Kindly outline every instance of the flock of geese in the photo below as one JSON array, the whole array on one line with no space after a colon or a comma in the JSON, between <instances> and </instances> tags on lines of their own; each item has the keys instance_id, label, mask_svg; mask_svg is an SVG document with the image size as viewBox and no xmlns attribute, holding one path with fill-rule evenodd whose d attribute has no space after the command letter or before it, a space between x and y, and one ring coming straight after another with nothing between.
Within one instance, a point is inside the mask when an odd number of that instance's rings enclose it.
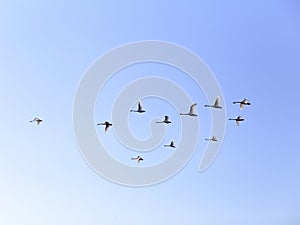
<instances>
[{"instance_id":1,"label":"flock of geese","mask_svg":"<svg viewBox=\"0 0 300 225\"><path fill-rule=\"evenodd\" d=\"M185 116L197 117L198 116L195 111L195 109L197 105L197 103L195 103L190 106L190 109L188 113L180 113L180 115ZM251 105L250 101L245 98L241 101L234 101L233 104L239 104L240 106L240 110L241 110L245 107L243 106L247 106ZM204 107L206 107L218 109L222 109L222 108L219 103L220 103L220 98L218 95L213 105L204 105ZM147 112L143 109L142 105L142 101L139 101L136 110L133 109L129 111L131 112L138 113L143 113ZM113 124L108 121L98 123L97 126L105 126L105 132L108 132L110 126ZM235 117L237 118L229 118L229 120L231 120L236 121L236 125L239 126L241 122L245 119L240 116ZM158 123L163 123L168 125L168 124L172 123L169 119L169 115L164 115L164 120L155 122ZM44 121L36 116L34 119L29 121L31 123L35 123L39 125ZM174 141L175 140L171 140L170 144L165 144L164 147L176 148ZM131 160L136 160L138 164L139 163L144 160L141 156L136 156L138 157L131 158ZM204 140L214 142L218 141L215 135L210 138L207 138Z\"/></svg>"}]
</instances>

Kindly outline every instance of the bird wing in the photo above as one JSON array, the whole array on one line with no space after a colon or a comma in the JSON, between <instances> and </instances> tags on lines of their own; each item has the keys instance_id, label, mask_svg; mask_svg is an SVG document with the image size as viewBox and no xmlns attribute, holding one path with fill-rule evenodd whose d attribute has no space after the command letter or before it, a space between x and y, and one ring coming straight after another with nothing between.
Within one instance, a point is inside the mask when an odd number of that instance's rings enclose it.
<instances>
[{"instance_id":1,"label":"bird wing","mask_svg":"<svg viewBox=\"0 0 300 225\"><path fill-rule=\"evenodd\" d=\"M248 99L244 98L242 102L245 104L246 104L250 101Z\"/></svg>"},{"instance_id":2,"label":"bird wing","mask_svg":"<svg viewBox=\"0 0 300 225\"><path fill-rule=\"evenodd\" d=\"M242 110L244 106L244 104L242 103L240 103L240 110Z\"/></svg>"},{"instance_id":3,"label":"bird wing","mask_svg":"<svg viewBox=\"0 0 300 225\"><path fill-rule=\"evenodd\" d=\"M193 114L194 114L196 105L197 105L195 102L194 104L190 106L190 113Z\"/></svg>"},{"instance_id":4,"label":"bird wing","mask_svg":"<svg viewBox=\"0 0 300 225\"><path fill-rule=\"evenodd\" d=\"M219 106L220 97L218 95L215 101L214 106Z\"/></svg>"},{"instance_id":5,"label":"bird wing","mask_svg":"<svg viewBox=\"0 0 300 225\"><path fill-rule=\"evenodd\" d=\"M138 105L138 109L139 111L142 110L142 101L139 101Z\"/></svg>"}]
</instances>

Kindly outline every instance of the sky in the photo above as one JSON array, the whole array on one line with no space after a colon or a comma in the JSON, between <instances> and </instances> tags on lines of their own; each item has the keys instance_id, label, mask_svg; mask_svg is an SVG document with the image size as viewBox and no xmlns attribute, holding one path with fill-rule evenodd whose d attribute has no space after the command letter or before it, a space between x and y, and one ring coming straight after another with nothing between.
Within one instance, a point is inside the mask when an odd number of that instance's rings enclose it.
<instances>
[{"instance_id":1,"label":"sky","mask_svg":"<svg viewBox=\"0 0 300 225\"><path fill-rule=\"evenodd\" d=\"M297 145L300 107L298 106L300 73L300 4L297 0L236 1L168 1L92 1L79 2L69 1L15 1L0 1L0 116L1 120L0 163L0 223L8 225L69 224L79 225L100 224L139 224L150 225L154 224L253 225L265 224L280 225L298 225L300 221L300 154ZM88 69L98 58L110 50L124 44L144 40L158 40L170 42L183 46L198 55L208 66L214 74L222 90L228 119L240 114L246 119L238 128L232 120L227 122L224 139L219 154L213 164L203 174L197 170L206 144L205 140L210 134L210 111L202 106L208 103L203 92L178 70L153 63L134 65L116 73L99 94L95 109L95 123L111 119L110 110L116 95L129 83L138 78L139 71L145 76L162 76L180 84L196 102L200 126L199 141L191 160L174 176L162 183L138 188L119 185L106 180L91 169L81 155L75 138L72 118L74 99L81 80ZM121 146L115 138L113 128L105 135L103 128L95 127L99 138L114 157L126 164L140 167L157 163L172 154L159 147L146 155L144 162L140 166L129 159L137 154ZM178 112L166 100L146 98L143 102L144 107L167 110L174 119L172 130L168 129L164 144L174 137L175 143L181 138ZM130 127L136 137L145 138L150 134L145 127L152 116L160 116L155 114L147 114L144 121L134 124L139 115L129 114ZM248 97L252 105L241 111L231 102ZM44 120L40 127L28 122L36 116ZM122 74L133 74L123 79Z\"/></svg>"}]
</instances>

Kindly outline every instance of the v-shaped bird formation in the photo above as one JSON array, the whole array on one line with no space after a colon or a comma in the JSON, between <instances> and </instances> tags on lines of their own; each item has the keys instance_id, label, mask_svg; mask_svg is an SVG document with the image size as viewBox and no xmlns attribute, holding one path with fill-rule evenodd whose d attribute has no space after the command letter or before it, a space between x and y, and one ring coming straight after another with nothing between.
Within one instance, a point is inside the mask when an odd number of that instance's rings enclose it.
<instances>
[{"instance_id":1,"label":"v-shaped bird formation","mask_svg":"<svg viewBox=\"0 0 300 225\"><path fill-rule=\"evenodd\" d=\"M188 112L184 113L179 113L180 116L184 116L197 117L196 110L197 103L193 103L190 107ZM208 104L204 105L204 107L213 108L219 110L223 109L221 105L220 107L220 98L221 97L217 96L213 104ZM239 104L240 108L240 110L244 110L242 109L246 106L252 105L248 99L244 98L243 100L239 101L234 101L233 104ZM142 100L140 100L137 105L137 109L131 109L130 112L135 113L139 113L141 114L147 112L143 109L142 104ZM109 130L109 129L113 124L108 121L104 121L104 122L97 123L97 126L104 126L104 130L106 134ZM155 122L158 124L164 124L168 125L172 123L168 115L165 115L163 120ZM229 120L235 121L237 126L239 126L241 122L245 120L242 116L241 117L240 115L235 118L229 118ZM28 122L32 123L36 123L36 125L39 125L44 121L38 117L36 117ZM166 148L176 148L174 140L171 140L170 144L164 144L163 146ZM130 160L136 160L138 164L142 161L145 160L139 155L135 157L130 158L132 159ZM217 137L213 135L211 138L207 138L204 140L211 142L218 142Z\"/></svg>"}]
</instances>

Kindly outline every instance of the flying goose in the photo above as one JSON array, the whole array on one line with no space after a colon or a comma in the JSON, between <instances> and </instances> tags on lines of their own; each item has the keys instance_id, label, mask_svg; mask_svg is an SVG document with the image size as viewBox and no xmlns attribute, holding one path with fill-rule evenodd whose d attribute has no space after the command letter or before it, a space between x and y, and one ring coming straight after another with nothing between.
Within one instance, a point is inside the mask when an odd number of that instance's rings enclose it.
<instances>
[{"instance_id":1,"label":"flying goose","mask_svg":"<svg viewBox=\"0 0 300 225\"><path fill-rule=\"evenodd\" d=\"M165 115L165 119L163 121L155 122L157 123L165 123L168 124L173 122L169 121L169 116Z\"/></svg>"},{"instance_id":2,"label":"flying goose","mask_svg":"<svg viewBox=\"0 0 300 225\"><path fill-rule=\"evenodd\" d=\"M251 104L248 99L245 98L241 101L234 101L233 104L240 104L240 110L242 110L245 105L251 105Z\"/></svg>"},{"instance_id":3,"label":"flying goose","mask_svg":"<svg viewBox=\"0 0 300 225\"><path fill-rule=\"evenodd\" d=\"M100 125L105 125L105 131L106 133L111 125L112 127L112 124L107 121L106 121L102 123L98 123L97 125L99 126Z\"/></svg>"},{"instance_id":4,"label":"flying goose","mask_svg":"<svg viewBox=\"0 0 300 225\"><path fill-rule=\"evenodd\" d=\"M164 147L169 147L176 148L176 147L173 140L172 140L170 144L168 145L164 145Z\"/></svg>"},{"instance_id":5,"label":"flying goose","mask_svg":"<svg viewBox=\"0 0 300 225\"><path fill-rule=\"evenodd\" d=\"M197 117L197 114L195 114L195 108L197 104L198 103L195 103L190 106L190 110L189 113L180 113L180 115L187 115Z\"/></svg>"},{"instance_id":6,"label":"flying goose","mask_svg":"<svg viewBox=\"0 0 300 225\"><path fill-rule=\"evenodd\" d=\"M204 140L209 141L215 141L213 142L217 141L216 137L214 136L211 137L213 138L207 138Z\"/></svg>"},{"instance_id":7,"label":"flying goose","mask_svg":"<svg viewBox=\"0 0 300 225\"><path fill-rule=\"evenodd\" d=\"M29 121L30 123L35 122L36 122L37 125L41 125L40 124L43 120L37 117L36 116L33 120Z\"/></svg>"},{"instance_id":8,"label":"flying goose","mask_svg":"<svg viewBox=\"0 0 300 225\"><path fill-rule=\"evenodd\" d=\"M215 101L214 105L204 105L205 107L209 107L221 109L223 108L219 105L220 100L220 96L217 96L216 100Z\"/></svg>"},{"instance_id":9,"label":"flying goose","mask_svg":"<svg viewBox=\"0 0 300 225\"><path fill-rule=\"evenodd\" d=\"M142 105L142 101L139 101L138 105L138 109L136 110L130 110L130 112L134 112L143 113L147 111L143 110Z\"/></svg>"},{"instance_id":10,"label":"flying goose","mask_svg":"<svg viewBox=\"0 0 300 225\"><path fill-rule=\"evenodd\" d=\"M131 158L131 160L137 160L138 163L141 163L139 162L144 160L143 159L141 156L137 156L136 158Z\"/></svg>"},{"instance_id":11,"label":"flying goose","mask_svg":"<svg viewBox=\"0 0 300 225\"><path fill-rule=\"evenodd\" d=\"M238 126L239 126L241 121L245 121L244 120L241 116L238 116L238 117L234 119L232 118L228 119L231 120L235 120L237 125Z\"/></svg>"}]
</instances>

